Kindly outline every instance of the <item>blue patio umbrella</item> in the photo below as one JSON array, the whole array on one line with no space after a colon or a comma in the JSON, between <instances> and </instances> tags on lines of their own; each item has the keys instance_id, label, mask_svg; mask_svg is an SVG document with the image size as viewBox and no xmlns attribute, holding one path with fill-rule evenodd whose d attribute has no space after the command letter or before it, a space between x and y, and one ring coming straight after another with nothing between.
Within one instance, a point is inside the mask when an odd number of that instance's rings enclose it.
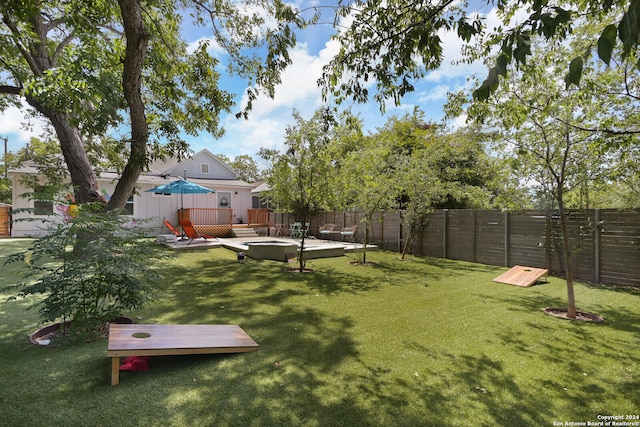
<instances>
[{"instance_id":1,"label":"blue patio umbrella","mask_svg":"<svg viewBox=\"0 0 640 427\"><path fill-rule=\"evenodd\" d=\"M157 186L145 191L149 192L167 194L181 194L181 209L183 209L183 194L196 194L213 193L215 191L184 179L180 179L168 183Z\"/></svg>"}]
</instances>

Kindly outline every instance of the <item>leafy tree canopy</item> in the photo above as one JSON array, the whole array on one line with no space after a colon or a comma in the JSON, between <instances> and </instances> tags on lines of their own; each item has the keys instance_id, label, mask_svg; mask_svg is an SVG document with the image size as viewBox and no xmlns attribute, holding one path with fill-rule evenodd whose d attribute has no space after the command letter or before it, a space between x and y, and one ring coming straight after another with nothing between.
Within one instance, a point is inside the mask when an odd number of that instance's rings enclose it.
<instances>
[{"instance_id":1,"label":"leafy tree canopy","mask_svg":"<svg viewBox=\"0 0 640 427\"><path fill-rule=\"evenodd\" d=\"M0 4L0 109L13 105L20 106L22 99L50 121L56 133L79 201L89 201L97 186L87 153L87 146L94 143L92 139L129 122L132 128L130 136L118 141L100 138L102 144L115 144L129 152L122 176L110 201L115 203L127 201L140 172L151 158L170 153L184 154L187 150L180 133L197 134L201 129L220 136L219 114L232 108L234 95L219 87L219 68L226 65L229 71L248 80L249 103L241 114L246 114L259 92L272 96L281 72L290 62L287 50L296 43L293 28L304 25L291 8L278 0L267 0L242 2L216 1L131 0L82 2L29 0L9 0ZM212 39L225 52L224 63L214 53L210 41L202 41L194 50L189 50L180 33L181 25L205 25L211 29ZM182 22L187 11L191 12L190 21Z\"/></svg>"},{"instance_id":2,"label":"leafy tree canopy","mask_svg":"<svg viewBox=\"0 0 640 427\"><path fill-rule=\"evenodd\" d=\"M222 160L236 172L241 180L251 183L258 181L262 178L262 172L254 158L246 154L237 156L232 160L227 156L223 154L217 154L216 156Z\"/></svg>"},{"instance_id":3,"label":"leafy tree canopy","mask_svg":"<svg viewBox=\"0 0 640 427\"><path fill-rule=\"evenodd\" d=\"M341 3L335 20L339 31L334 37L341 43L341 50L324 69L320 82L324 86L325 96L333 96L339 101L350 98L365 103L370 97L369 89L373 82L376 88L373 97L383 110L386 99L392 99L397 105L404 94L414 91L414 82L424 77L428 71L440 67L442 59L442 31L455 31L459 38L468 43L479 38L486 49L480 56L486 56L492 52L499 51L486 77L473 93L476 99L485 100L494 92L509 69L524 66L531 55L531 39L536 36L555 41L566 39L576 24L583 22L598 22L611 18L611 23L591 38L591 42L582 52L564 62L565 85L579 84L584 69L595 64L588 56L594 51L605 64L610 64L612 53L617 46L621 47L624 59L635 56L640 34L640 0L569 0L560 3L534 0L521 0L514 2L488 0L479 4L473 3L474 8L496 6L503 25L492 29L485 29L482 16L471 9L469 3L446 0L411 2L403 0L353 0ZM526 18L512 23L515 14L524 11Z\"/></svg>"}]
</instances>

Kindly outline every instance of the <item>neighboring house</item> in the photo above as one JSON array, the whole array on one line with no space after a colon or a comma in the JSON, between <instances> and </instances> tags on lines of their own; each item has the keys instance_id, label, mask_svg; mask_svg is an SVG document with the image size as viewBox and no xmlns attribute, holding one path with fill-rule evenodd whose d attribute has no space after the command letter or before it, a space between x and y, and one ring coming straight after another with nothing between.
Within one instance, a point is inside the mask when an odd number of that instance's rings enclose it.
<instances>
[{"instance_id":1,"label":"neighboring house","mask_svg":"<svg viewBox=\"0 0 640 427\"><path fill-rule=\"evenodd\" d=\"M140 176L135 192L125 208L133 218L145 218L153 220L147 225L151 234L160 234L168 232L162 223L165 219L175 224L178 222L178 212L181 207L188 208L223 208L232 210L232 223L241 223L247 220L249 210L252 206L252 198L251 191L254 186L239 179L232 169L209 151L205 149L180 163L175 159L155 162L150 166L150 170ZM12 201L13 209L34 208L32 213L19 212L13 215L12 237L43 235L44 231L44 222L37 219L51 218L51 215L64 212L68 205L36 202L20 195L34 191L22 185L20 178L25 175L39 175L38 168L31 162L25 162L20 168L8 171L13 186ZM157 186L186 176L189 181L214 190L214 193L202 194L158 194L145 191ZM115 188L119 176L113 171L100 173L98 180L100 191L108 198ZM37 221L15 221L31 217Z\"/></svg>"},{"instance_id":2,"label":"neighboring house","mask_svg":"<svg viewBox=\"0 0 640 427\"><path fill-rule=\"evenodd\" d=\"M252 196L252 207L257 209L258 208L269 208L269 201L263 193L266 193L269 189L269 185L264 181L258 181L253 184L254 188L251 192Z\"/></svg>"}]
</instances>

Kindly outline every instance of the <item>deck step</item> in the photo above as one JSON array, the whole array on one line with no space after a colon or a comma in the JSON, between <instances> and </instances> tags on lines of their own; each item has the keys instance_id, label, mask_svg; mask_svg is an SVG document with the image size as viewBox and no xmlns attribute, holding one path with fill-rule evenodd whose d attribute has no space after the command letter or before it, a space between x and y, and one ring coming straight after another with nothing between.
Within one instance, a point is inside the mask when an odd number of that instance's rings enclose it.
<instances>
[{"instance_id":1,"label":"deck step","mask_svg":"<svg viewBox=\"0 0 640 427\"><path fill-rule=\"evenodd\" d=\"M234 237L244 238L247 237L259 237L259 236L253 228L235 228L234 227L233 232Z\"/></svg>"}]
</instances>

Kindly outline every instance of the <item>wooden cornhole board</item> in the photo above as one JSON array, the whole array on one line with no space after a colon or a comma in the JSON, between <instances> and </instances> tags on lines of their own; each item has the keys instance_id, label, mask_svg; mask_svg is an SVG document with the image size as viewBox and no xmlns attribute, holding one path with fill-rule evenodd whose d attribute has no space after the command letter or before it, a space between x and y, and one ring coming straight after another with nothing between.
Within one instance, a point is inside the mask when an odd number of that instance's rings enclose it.
<instances>
[{"instance_id":1,"label":"wooden cornhole board","mask_svg":"<svg viewBox=\"0 0 640 427\"><path fill-rule=\"evenodd\" d=\"M549 270L539 268L529 267L516 265L506 272L497 277L492 281L502 283L524 287L530 286L537 282L542 276L546 276Z\"/></svg>"},{"instance_id":2,"label":"wooden cornhole board","mask_svg":"<svg viewBox=\"0 0 640 427\"><path fill-rule=\"evenodd\" d=\"M159 325L137 324L111 324L109 328L109 336L107 356L112 358L112 376L111 383L113 387L119 383L120 363L120 357L137 356L178 355L251 352L258 349L259 345L238 325Z\"/></svg>"}]
</instances>

